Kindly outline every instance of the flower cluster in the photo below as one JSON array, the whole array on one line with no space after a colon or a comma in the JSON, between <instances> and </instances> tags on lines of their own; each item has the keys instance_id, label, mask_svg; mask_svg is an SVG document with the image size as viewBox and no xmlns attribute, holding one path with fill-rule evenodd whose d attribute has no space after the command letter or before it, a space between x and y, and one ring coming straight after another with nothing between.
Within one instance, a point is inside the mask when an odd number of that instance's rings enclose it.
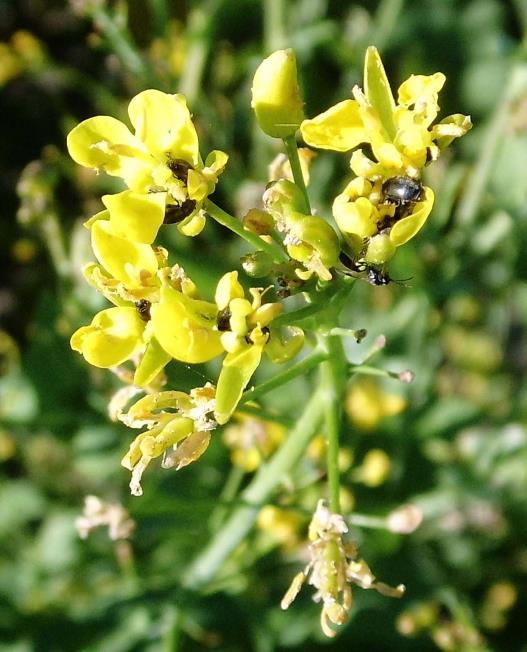
<instances>
[{"instance_id":1,"label":"flower cluster","mask_svg":"<svg viewBox=\"0 0 527 652\"><path fill-rule=\"evenodd\" d=\"M358 559L357 547L352 543L345 541L344 536L348 530L342 515L331 512L324 501L320 499L309 527L309 550L310 560L304 569L295 576L281 603L282 609L287 609L296 597L306 580L317 589L313 599L322 603L321 620L322 631L329 637L334 637L337 633L330 625L342 625L347 621L352 602L351 584L355 584L364 589L373 589L388 597L401 597L405 590L404 584L393 588L381 582L377 582L368 565L363 559Z\"/></svg>"},{"instance_id":2,"label":"flower cluster","mask_svg":"<svg viewBox=\"0 0 527 652\"><path fill-rule=\"evenodd\" d=\"M445 77L441 72L429 76L413 75L400 86L396 104L377 49L369 47L366 55L363 91L355 85L352 99L342 101L316 117L302 122L301 133L306 143L314 147L344 152L355 150L351 157L350 165L355 177L335 199L333 205L333 215L348 245L352 260L377 265L385 264L394 254L397 248L410 240L421 229L432 209L434 198L433 190L421 184L421 173L426 164L437 159L444 148L471 128L470 118L460 114L452 115L433 125L439 111L438 95L445 82ZM368 145L374 159L369 157L360 145Z\"/></svg>"},{"instance_id":3,"label":"flower cluster","mask_svg":"<svg viewBox=\"0 0 527 652\"><path fill-rule=\"evenodd\" d=\"M203 229L205 218L203 202L213 190L228 157L222 152L213 152L203 165L199 154L197 135L183 96L149 90L141 93L130 102L129 113L135 133L118 120L108 116L91 117L74 128L68 137L68 147L74 161L122 178L129 187L126 191L101 197L106 208L86 221L97 262L87 264L83 269L85 278L114 305L96 314L91 323L78 329L71 337L71 346L91 364L101 368L116 368L130 360L136 365L131 383L150 393L138 402L137 410L153 409L153 416L146 418L147 431L136 439L123 463L132 473L131 493L141 494L139 479L150 460L163 454L171 447L177 449L163 465L180 467L197 458L206 447L212 428L229 420L264 353L274 362L284 362L297 354L303 345L303 332L300 328L273 329L271 322L283 311L281 303L264 301L264 288L250 288L248 299L235 271L226 273L218 282L214 302L201 299L196 286L179 265L169 265L167 251L154 243L161 225L175 223L184 235L195 236ZM196 418L197 406L191 409L173 392L155 393L151 383L157 383L163 368L172 360L193 364L206 362L224 353L225 357L216 388L198 388L188 401L200 403L204 392L211 418L204 427ZM132 427L137 427L136 410L131 410L125 422ZM157 412L167 401L175 413Z\"/></svg>"}]
</instances>

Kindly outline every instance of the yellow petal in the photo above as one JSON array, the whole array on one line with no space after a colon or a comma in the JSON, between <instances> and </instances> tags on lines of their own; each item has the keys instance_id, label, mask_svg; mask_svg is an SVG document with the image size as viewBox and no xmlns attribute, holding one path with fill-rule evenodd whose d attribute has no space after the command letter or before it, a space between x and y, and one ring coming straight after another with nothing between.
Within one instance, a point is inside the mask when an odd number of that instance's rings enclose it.
<instances>
[{"instance_id":1,"label":"yellow petal","mask_svg":"<svg viewBox=\"0 0 527 652\"><path fill-rule=\"evenodd\" d=\"M121 162L119 149L114 146L128 146L132 152L134 148L141 148L139 144L125 124L110 116L96 116L83 121L68 134L67 141L68 150L74 161L81 165L95 169L103 168L110 174L119 174Z\"/></svg>"},{"instance_id":2,"label":"yellow petal","mask_svg":"<svg viewBox=\"0 0 527 652\"><path fill-rule=\"evenodd\" d=\"M409 111L413 113L415 117L420 119L425 126L429 126L436 117L439 110L438 101L438 95L446 80L445 74L440 73L436 73L430 76L418 75L412 75L399 87L398 94L398 104L407 106Z\"/></svg>"},{"instance_id":3,"label":"yellow petal","mask_svg":"<svg viewBox=\"0 0 527 652\"><path fill-rule=\"evenodd\" d=\"M263 346L250 345L240 351L227 354L224 360L218 382L216 394L216 402L215 417L217 422L221 425L227 422L236 408L244 389L258 366L262 355Z\"/></svg>"},{"instance_id":4,"label":"yellow petal","mask_svg":"<svg viewBox=\"0 0 527 652\"><path fill-rule=\"evenodd\" d=\"M215 301L219 310L224 310L229 304L232 299L237 298L244 298L244 290L238 280L238 271L232 271L223 275L217 285L215 296Z\"/></svg>"},{"instance_id":5,"label":"yellow petal","mask_svg":"<svg viewBox=\"0 0 527 652\"><path fill-rule=\"evenodd\" d=\"M198 201L202 201L207 195L209 190L209 186L206 179L204 177L198 170L189 170L187 184L188 194L189 198Z\"/></svg>"},{"instance_id":6,"label":"yellow petal","mask_svg":"<svg viewBox=\"0 0 527 652\"><path fill-rule=\"evenodd\" d=\"M149 342L134 375L133 383L140 387L144 387L153 381L171 359L171 357L159 344L155 337L152 337Z\"/></svg>"},{"instance_id":7,"label":"yellow petal","mask_svg":"<svg viewBox=\"0 0 527 652\"><path fill-rule=\"evenodd\" d=\"M373 46L369 46L366 52L364 74L364 91L369 103L374 107L391 141L395 137L396 129L394 119L395 102L378 50Z\"/></svg>"},{"instance_id":8,"label":"yellow petal","mask_svg":"<svg viewBox=\"0 0 527 652\"><path fill-rule=\"evenodd\" d=\"M377 231L378 214L374 205L365 197L360 197L353 201L343 201L348 199L344 196L338 196L333 205L333 214L339 228L343 233L357 235L360 239L374 235Z\"/></svg>"},{"instance_id":9,"label":"yellow petal","mask_svg":"<svg viewBox=\"0 0 527 652\"><path fill-rule=\"evenodd\" d=\"M200 234L205 226L206 222L206 217L205 213L201 210L192 214L177 225L178 230L186 236L190 237L194 237Z\"/></svg>"},{"instance_id":10,"label":"yellow petal","mask_svg":"<svg viewBox=\"0 0 527 652\"><path fill-rule=\"evenodd\" d=\"M93 319L91 325L78 329L72 336L70 342L72 349L81 353L89 363L97 367L107 368L118 365L129 359L142 348L143 344L142 338L145 326L136 309L129 307L115 307L99 312Z\"/></svg>"},{"instance_id":11,"label":"yellow petal","mask_svg":"<svg viewBox=\"0 0 527 652\"><path fill-rule=\"evenodd\" d=\"M204 174L209 175L212 173L216 178L223 171L227 163L229 158L228 154L220 150L213 150L207 157L205 163L205 167L203 171Z\"/></svg>"},{"instance_id":12,"label":"yellow petal","mask_svg":"<svg viewBox=\"0 0 527 652\"><path fill-rule=\"evenodd\" d=\"M164 158L168 155L175 159L182 159L196 166L199 161L199 152L198 137L183 95L170 95L157 90L150 89L140 93L131 100L128 110L131 122L136 131L136 135L154 156Z\"/></svg>"},{"instance_id":13,"label":"yellow petal","mask_svg":"<svg viewBox=\"0 0 527 652\"><path fill-rule=\"evenodd\" d=\"M432 209L434 201L434 192L429 188L424 186L424 199L416 203L411 214L395 223L390 232L390 239L396 247L400 246L408 241L415 236L418 231L422 228Z\"/></svg>"},{"instance_id":14,"label":"yellow petal","mask_svg":"<svg viewBox=\"0 0 527 652\"><path fill-rule=\"evenodd\" d=\"M133 241L149 245L155 240L159 229L163 222L165 213L166 192L143 194L128 190L114 195L104 195L101 199L109 211L112 230L114 234Z\"/></svg>"},{"instance_id":15,"label":"yellow petal","mask_svg":"<svg viewBox=\"0 0 527 652\"><path fill-rule=\"evenodd\" d=\"M174 452L168 455L163 462L163 468L169 468L175 467L178 470L193 462L203 455L210 443L211 435L211 431L197 431L189 435L177 448Z\"/></svg>"},{"instance_id":16,"label":"yellow petal","mask_svg":"<svg viewBox=\"0 0 527 652\"><path fill-rule=\"evenodd\" d=\"M301 125L301 133L306 143L314 147L344 152L352 149L361 143L369 140L368 135L364 127L358 104L355 100L346 100L337 104L321 114L310 120L305 120Z\"/></svg>"},{"instance_id":17,"label":"yellow petal","mask_svg":"<svg viewBox=\"0 0 527 652\"><path fill-rule=\"evenodd\" d=\"M431 131L433 140L436 142L440 149L443 149L449 145L454 139L462 136L468 132L472 127L472 122L470 116L466 116L462 114L455 114L449 116L434 126Z\"/></svg>"},{"instance_id":18,"label":"yellow petal","mask_svg":"<svg viewBox=\"0 0 527 652\"><path fill-rule=\"evenodd\" d=\"M145 284L155 276L158 266L157 258L151 246L134 242L115 234L109 222L100 219L91 227L92 237L92 246L97 259L110 274L121 281L129 288L139 287Z\"/></svg>"},{"instance_id":19,"label":"yellow petal","mask_svg":"<svg viewBox=\"0 0 527 652\"><path fill-rule=\"evenodd\" d=\"M217 311L217 307L211 303L190 298L166 285L161 290L160 302L152 306L151 315L154 332L157 339L164 350L174 358L189 363L201 363L213 358L222 352L220 333L215 330Z\"/></svg>"}]
</instances>

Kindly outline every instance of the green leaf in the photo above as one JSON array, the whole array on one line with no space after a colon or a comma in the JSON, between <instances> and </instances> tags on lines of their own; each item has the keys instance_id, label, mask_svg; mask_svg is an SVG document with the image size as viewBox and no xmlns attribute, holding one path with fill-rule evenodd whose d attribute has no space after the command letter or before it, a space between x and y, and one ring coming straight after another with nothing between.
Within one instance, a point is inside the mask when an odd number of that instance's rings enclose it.
<instances>
[{"instance_id":1,"label":"green leaf","mask_svg":"<svg viewBox=\"0 0 527 652\"><path fill-rule=\"evenodd\" d=\"M374 46L370 46L366 51L364 73L364 92L370 104L375 108L384 127L389 136L393 141L396 131L394 117L395 101L378 51Z\"/></svg>"}]
</instances>

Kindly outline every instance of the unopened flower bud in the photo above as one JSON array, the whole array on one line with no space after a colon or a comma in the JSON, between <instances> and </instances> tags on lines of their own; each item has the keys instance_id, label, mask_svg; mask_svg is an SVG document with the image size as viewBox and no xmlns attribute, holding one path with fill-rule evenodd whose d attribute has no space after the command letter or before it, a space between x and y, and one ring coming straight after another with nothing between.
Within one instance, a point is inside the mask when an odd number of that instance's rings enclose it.
<instances>
[{"instance_id":1,"label":"unopened flower bud","mask_svg":"<svg viewBox=\"0 0 527 652\"><path fill-rule=\"evenodd\" d=\"M294 135L304 118L303 105L298 84L297 75L296 59L294 53L291 49L276 51L264 60L257 69L253 80L252 93L252 106L261 129L270 136L278 138L284 138Z\"/></svg>"},{"instance_id":2,"label":"unopened flower bud","mask_svg":"<svg viewBox=\"0 0 527 652\"><path fill-rule=\"evenodd\" d=\"M385 234L379 234L370 238L364 259L368 263L375 265L382 265L391 259L395 253L396 248L390 239L389 235Z\"/></svg>"},{"instance_id":3,"label":"unopened flower bud","mask_svg":"<svg viewBox=\"0 0 527 652\"><path fill-rule=\"evenodd\" d=\"M403 534L409 534L415 531L420 525L423 519L423 513L421 509L415 505L411 504L407 504L400 507L390 513L387 518L387 522L388 528L391 532Z\"/></svg>"},{"instance_id":4,"label":"unopened flower bud","mask_svg":"<svg viewBox=\"0 0 527 652\"><path fill-rule=\"evenodd\" d=\"M270 183L263 195L263 201L265 206L276 219L280 219L286 209L292 211L301 212L304 207L304 197L297 185L290 181L283 179Z\"/></svg>"},{"instance_id":5,"label":"unopened flower bud","mask_svg":"<svg viewBox=\"0 0 527 652\"><path fill-rule=\"evenodd\" d=\"M243 224L244 228L259 235L265 235L270 234L274 227L274 221L270 214L263 210L252 208L246 214L243 218Z\"/></svg>"},{"instance_id":6,"label":"unopened flower bud","mask_svg":"<svg viewBox=\"0 0 527 652\"><path fill-rule=\"evenodd\" d=\"M251 254L241 257L241 264L244 271L248 276L256 278L264 277L269 275L274 264L273 260L265 251L258 251Z\"/></svg>"}]
</instances>

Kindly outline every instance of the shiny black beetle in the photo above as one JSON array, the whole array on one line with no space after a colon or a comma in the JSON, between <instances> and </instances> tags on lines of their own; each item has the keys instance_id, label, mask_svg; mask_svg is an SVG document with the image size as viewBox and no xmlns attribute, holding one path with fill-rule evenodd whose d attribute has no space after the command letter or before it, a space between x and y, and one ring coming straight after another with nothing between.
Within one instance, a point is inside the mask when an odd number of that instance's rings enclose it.
<instances>
[{"instance_id":1,"label":"shiny black beetle","mask_svg":"<svg viewBox=\"0 0 527 652\"><path fill-rule=\"evenodd\" d=\"M417 201L421 198L422 188L420 181L411 178L407 176L396 176L385 181L382 187L383 195L386 202L394 203L398 206L405 206L413 203Z\"/></svg>"}]
</instances>

